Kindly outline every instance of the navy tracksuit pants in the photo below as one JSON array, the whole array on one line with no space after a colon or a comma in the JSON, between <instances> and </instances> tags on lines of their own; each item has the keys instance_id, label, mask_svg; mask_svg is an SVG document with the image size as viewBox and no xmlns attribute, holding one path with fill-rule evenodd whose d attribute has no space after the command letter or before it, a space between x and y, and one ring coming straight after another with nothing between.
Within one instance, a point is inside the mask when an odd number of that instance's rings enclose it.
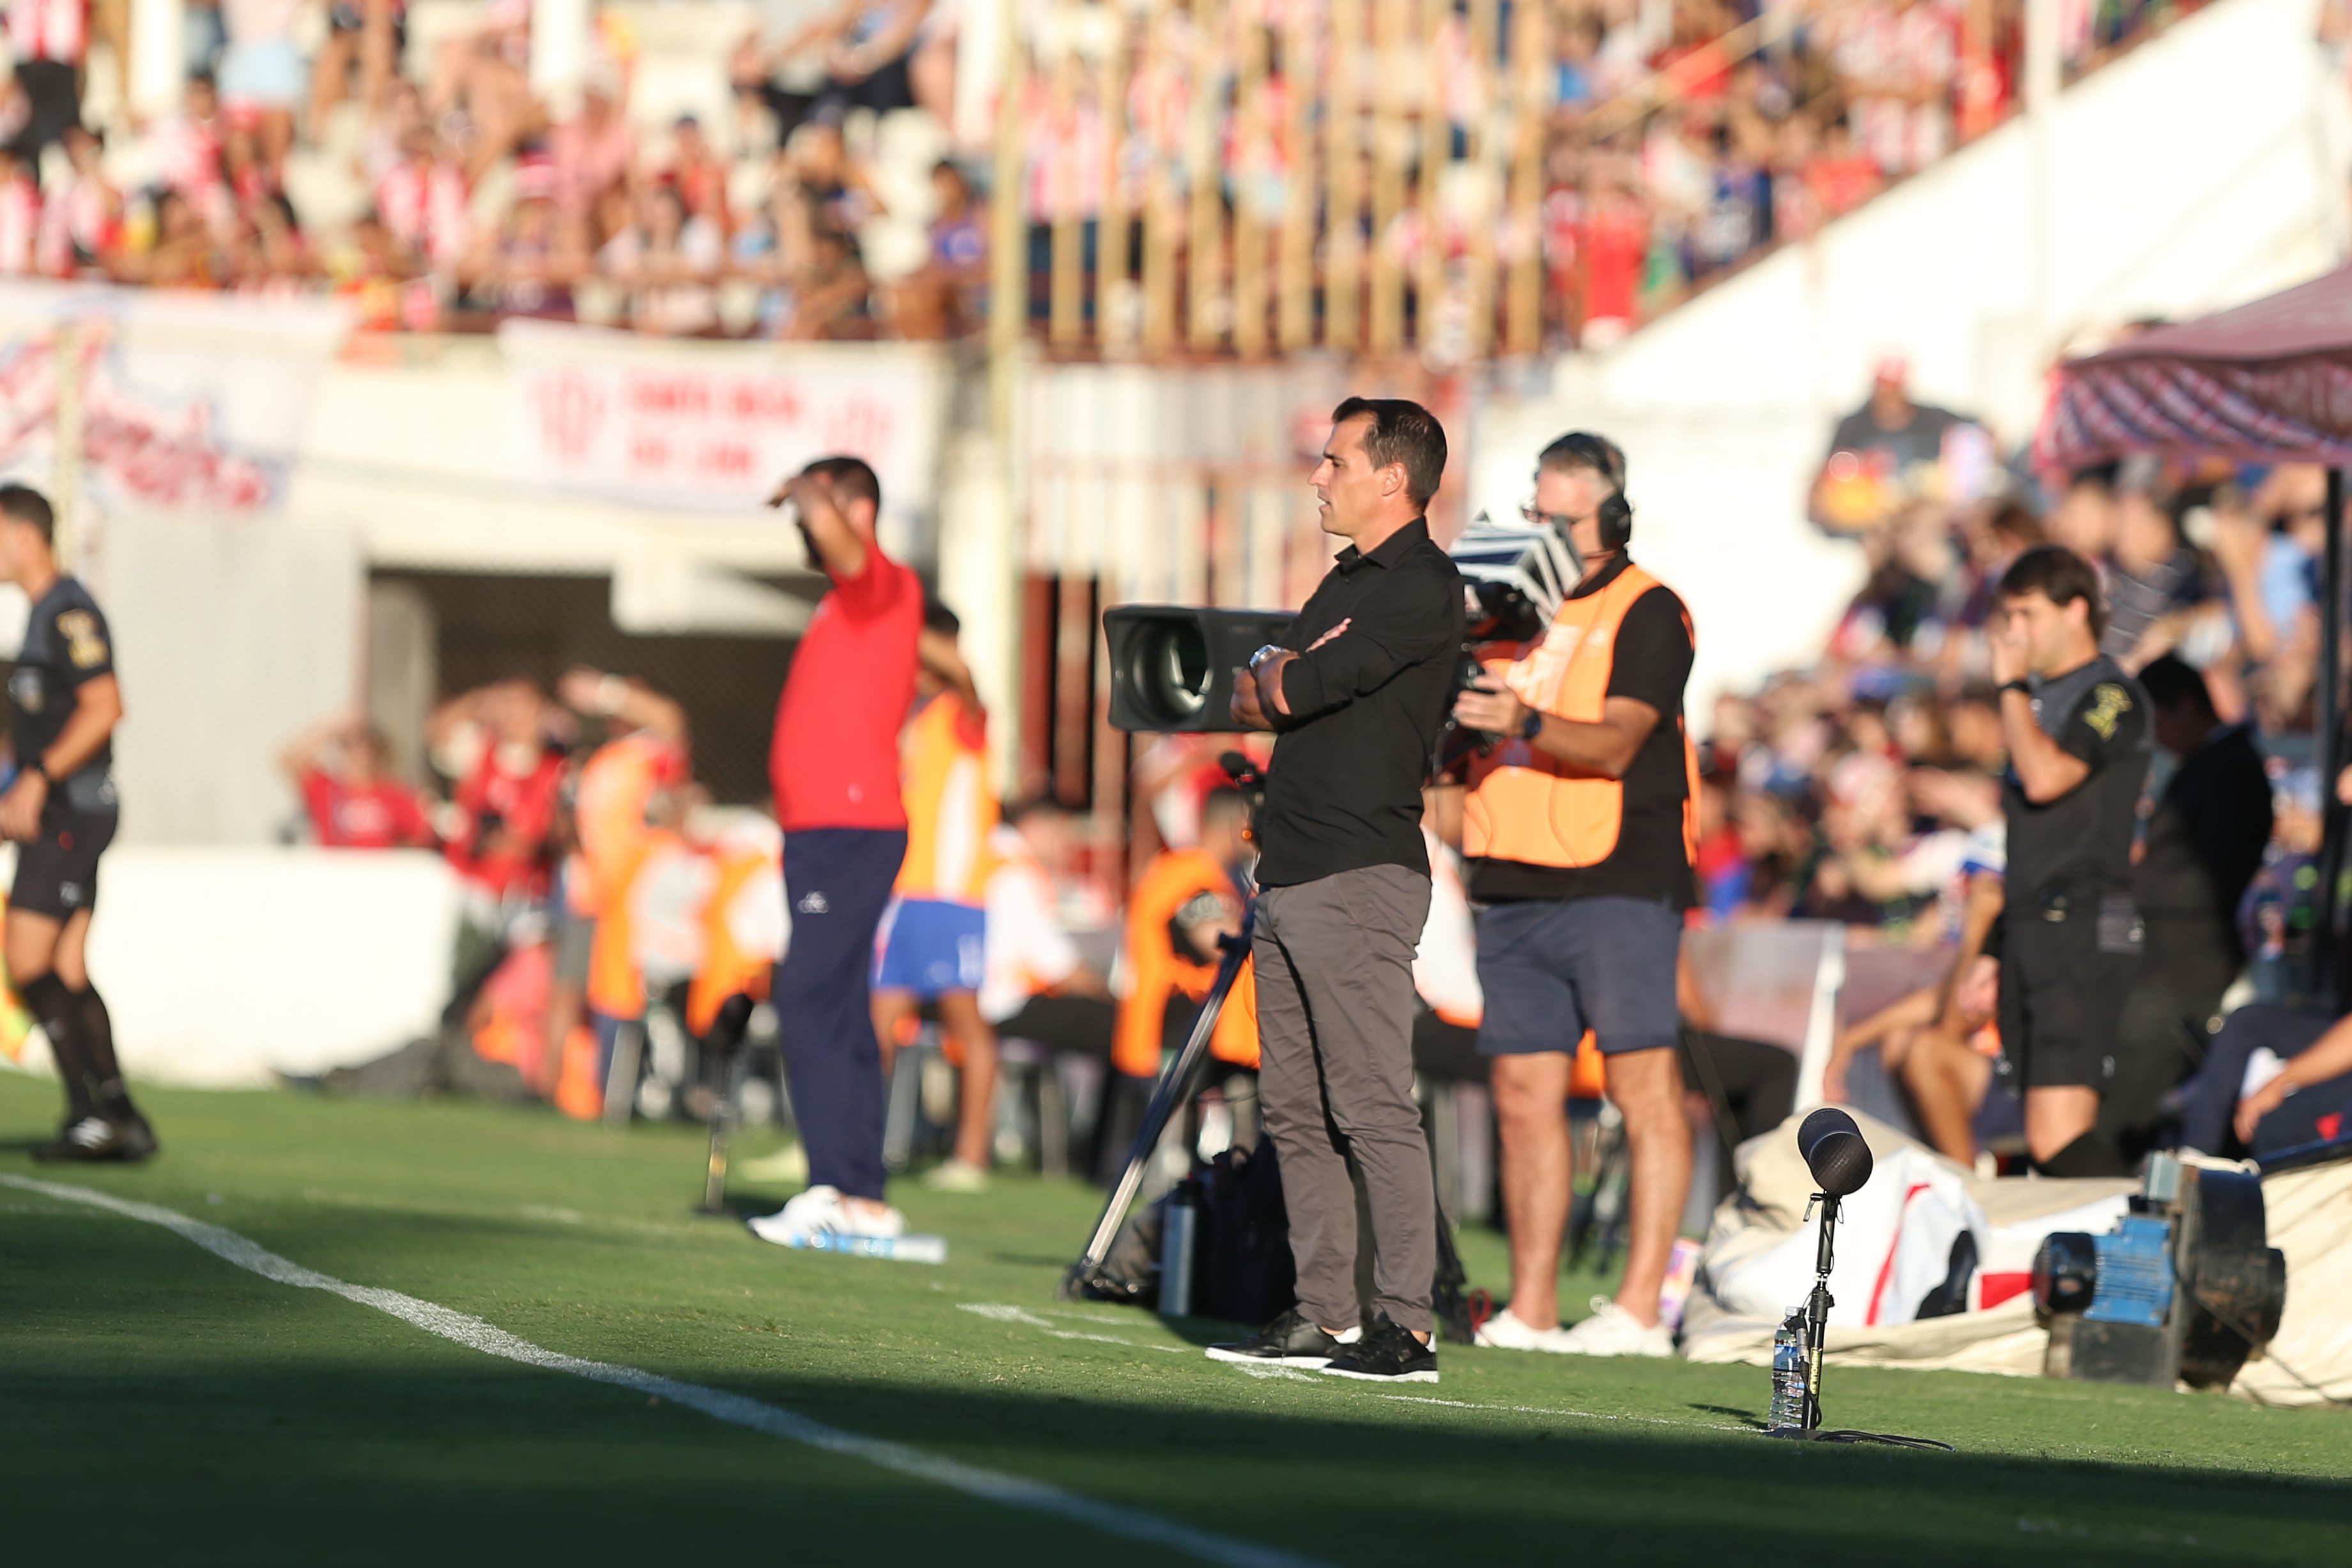
<instances>
[{"instance_id":1,"label":"navy tracksuit pants","mask_svg":"<svg viewBox=\"0 0 2352 1568\"><path fill-rule=\"evenodd\" d=\"M832 1185L847 1196L882 1200L886 1183L882 1157L885 1098L870 1009L870 986L876 935L904 857L908 835L902 830L823 827L786 833L782 869L792 931L786 956L778 967L773 994L793 1110L807 1152L810 1185Z\"/></svg>"}]
</instances>

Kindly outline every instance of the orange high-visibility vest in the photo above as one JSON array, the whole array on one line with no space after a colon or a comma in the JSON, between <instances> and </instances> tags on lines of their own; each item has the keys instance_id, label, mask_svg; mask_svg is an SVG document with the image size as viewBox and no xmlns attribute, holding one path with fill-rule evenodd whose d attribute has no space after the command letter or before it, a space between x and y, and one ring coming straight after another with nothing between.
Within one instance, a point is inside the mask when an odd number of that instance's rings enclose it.
<instances>
[{"instance_id":1,"label":"orange high-visibility vest","mask_svg":"<svg viewBox=\"0 0 2352 1568\"><path fill-rule=\"evenodd\" d=\"M1165 1014L1172 995L1179 992L1196 1002L1207 997L1216 969L1175 951L1168 926L1184 906L1205 892L1231 900L1235 896L1231 874L1205 851L1195 848L1165 851L1152 861L1129 895L1125 931L1130 990L1119 1005L1113 1054L1114 1067L1129 1076L1156 1077L1160 1070ZM1211 1052L1217 1059L1251 1069L1258 1066L1254 963L1244 963L1224 1005L1211 1040Z\"/></svg>"},{"instance_id":2,"label":"orange high-visibility vest","mask_svg":"<svg viewBox=\"0 0 2352 1568\"><path fill-rule=\"evenodd\" d=\"M1623 785L1620 780L1578 773L1568 764L1514 737L1469 762L1464 826L1465 854L1538 866L1579 868L1599 865L1616 849L1622 820ZM1603 719L1618 631L1631 607L1649 590L1663 584L1638 565L1628 564L1610 584L1589 595L1564 601L1544 637L1536 644L1497 645L1481 652L1482 663L1525 703L1550 716L1593 723ZM1685 723L1677 719L1685 757L1686 792L1683 816L1685 854L1696 857L1698 759Z\"/></svg>"},{"instance_id":3,"label":"orange high-visibility vest","mask_svg":"<svg viewBox=\"0 0 2352 1568\"><path fill-rule=\"evenodd\" d=\"M1000 812L987 775L984 725L967 715L959 698L944 692L929 700L907 724L901 742L903 795L908 822L908 844L894 890L902 897L943 900L976 906L983 903L990 866L989 838Z\"/></svg>"},{"instance_id":4,"label":"orange high-visibility vest","mask_svg":"<svg viewBox=\"0 0 2352 1568\"><path fill-rule=\"evenodd\" d=\"M720 844L713 853L718 879L704 911L705 961L689 984L687 1006L688 1027L698 1037L708 1036L722 1003L738 993L750 994L755 1002L766 999L776 954L752 951L744 944L732 916L736 904L762 879L781 876L780 861L767 846L748 841Z\"/></svg>"},{"instance_id":5,"label":"orange high-visibility vest","mask_svg":"<svg viewBox=\"0 0 2352 1568\"><path fill-rule=\"evenodd\" d=\"M672 831L648 828L605 860L597 879L603 901L592 943L586 997L590 1010L608 1017L632 1019L642 1017L646 1009L646 995L635 941L635 913L630 899L638 878L660 853L683 848L683 840Z\"/></svg>"}]
</instances>

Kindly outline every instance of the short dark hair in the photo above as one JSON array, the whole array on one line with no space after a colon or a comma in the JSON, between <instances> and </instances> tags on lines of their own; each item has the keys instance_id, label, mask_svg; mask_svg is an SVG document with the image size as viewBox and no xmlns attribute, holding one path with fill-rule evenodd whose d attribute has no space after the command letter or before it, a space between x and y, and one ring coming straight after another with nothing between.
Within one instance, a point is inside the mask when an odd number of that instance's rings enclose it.
<instances>
[{"instance_id":1,"label":"short dark hair","mask_svg":"<svg viewBox=\"0 0 2352 1568\"><path fill-rule=\"evenodd\" d=\"M1331 419L1335 426L1353 418L1368 418L1371 423L1363 448L1376 468L1400 463L1405 468L1408 495L1417 504L1424 504L1435 494L1442 479L1447 458L1447 444L1443 426L1434 415L1417 403L1402 399L1348 397L1335 409Z\"/></svg>"},{"instance_id":2,"label":"short dark hair","mask_svg":"<svg viewBox=\"0 0 2352 1568\"><path fill-rule=\"evenodd\" d=\"M2212 715L2217 711L2203 674L2175 655L2166 654L2153 660L2138 672L2138 679L2156 710L2169 710L2183 701L2193 702L2204 714Z\"/></svg>"},{"instance_id":3,"label":"short dark hair","mask_svg":"<svg viewBox=\"0 0 2352 1568\"><path fill-rule=\"evenodd\" d=\"M21 483L0 484L0 514L8 520L35 529L46 542L54 544L55 528L55 512L50 501L39 491Z\"/></svg>"},{"instance_id":4,"label":"short dark hair","mask_svg":"<svg viewBox=\"0 0 2352 1568\"><path fill-rule=\"evenodd\" d=\"M1215 821L1246 816L1246 803L1240 789L1227 785L1218 785L1207 791L1202 797L1200 812L1202 826L1206 827Z\"/></svg>"},{"instance_id":5,"label":"short dark hair","mask_svg":"<svg viewBox=\"0 0 2352 1568\"><path fill-rule=\"evenodd\" d=\"M926 629L952 637L960 635L961 620L954 611L944 603L936 599L926 600L923 624Z\"/></svg>"},{"instance_id":6,"label":"short dark hair","mask_svg":"<svg viewBox=\"0 0 2352 1568\"><path fill-rule=\"evenodd\" d=\"M2006 599L2039 593L2062 608L2069 602L2079 599L2086 603L2090 632L2095 638L2104 635L2107 622L2107 614L2095 569L2079 553L2058 544L2042 543L2023 551L2002 575L1999 594Z\"/></svg>"},{"instance_id":7,"label":"short dark hair","mask_svg":"<svg viewBox=\"0 0 2352 1568\"><path fill-rule=\"evenodd\" d=\"M880 510L881 493L878 479L872 468L863 459L849 455L836 455L819 458L808 464L803 470L804 475L826 479L836 492L847 500L864 500Z\"/></svg>"},{"instance_id":8,"label":"short dark hair","mask_svg":"<svg viewBox=\"0 0 2352 1568\"><path fill-rule=\"evenodd\" d=\"M1538 471L1587 468L1600 474L1614 491L1623 492L1626 482L1626 461L1622 448L1611 439L1591 432L1575 431L1558 437L1539 453L1537 463Z\"/></svg>"}]
</instances>

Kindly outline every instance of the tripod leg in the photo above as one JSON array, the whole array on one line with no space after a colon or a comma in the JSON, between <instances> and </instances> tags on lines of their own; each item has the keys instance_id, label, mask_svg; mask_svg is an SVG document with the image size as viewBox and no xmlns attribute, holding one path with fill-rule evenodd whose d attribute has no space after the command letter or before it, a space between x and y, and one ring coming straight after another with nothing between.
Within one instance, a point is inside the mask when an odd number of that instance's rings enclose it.
<instances>
[{"instance_id":1,"label":"tripod leg","mask_svg":"<svg viewBox=\"0 0 2352 1568\"><path fill-rule=\"evenodd\" d=\"M1150 1159L1170 1120L1183 1104L1208 1051L1216 1024L1241 968L1247 959L1255 916L1254 908L1244 912L1241 932L1229 940L1215 979L1182 1049L1158 1082L1124 1167L1084 1252L1066 1272L1056 1295L1063 1300L1076 1300L1101 1267L1139 1187Z\"/></svg>"}]
</instances>

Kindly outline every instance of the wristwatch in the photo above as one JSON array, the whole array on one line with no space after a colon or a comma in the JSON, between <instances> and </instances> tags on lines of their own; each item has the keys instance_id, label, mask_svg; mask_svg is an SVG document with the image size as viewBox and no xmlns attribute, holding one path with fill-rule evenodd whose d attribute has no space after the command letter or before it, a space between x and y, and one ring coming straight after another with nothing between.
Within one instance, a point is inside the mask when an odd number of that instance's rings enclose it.
<instances>
[{"instance_id":1,"label":"wristwatch","mask_svg":"<svg viewBox=\"0 0 2352 1568\"><path fill-rule=\"evenodd\" d=\"M2030 681L2021 679L2003 683L1999 689L2000 692L2004 693L2014 690L2032 697L2035 694Z\"/></svg>"},{"instance_id":2,"label":"wristwatch","mask_svg":"<svg viewBox=\"0 0 2352 1568\"><path fill-rule=\"evenodd\" d=\"M1538 739L1543 728L1545 716L1541 710L1529 708L1519 728L1519 739L1531 744Z\"/></svg>"},{"instance_id":3,"label":"wristwatch","mask_svg":"<svg viewBox=\"0 0 2352 1568\"><path fill-rule=\"evenodd\" d=\"M1263 646L1253 654L1248 662L1248 669L1255 674L1265 662L1287 651L1276 645L1269 644Z\"/></svg>"}]
</instances>

